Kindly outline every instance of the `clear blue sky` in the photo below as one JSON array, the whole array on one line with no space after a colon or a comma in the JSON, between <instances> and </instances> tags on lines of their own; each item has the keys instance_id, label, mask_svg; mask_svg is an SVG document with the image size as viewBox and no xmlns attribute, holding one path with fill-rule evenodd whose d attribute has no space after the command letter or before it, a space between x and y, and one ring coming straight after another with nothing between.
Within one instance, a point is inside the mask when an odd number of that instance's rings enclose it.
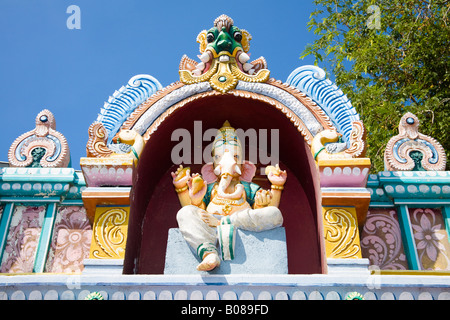
<instances>
[{"instance_id":1,"label":"clear blue sky","mask_svg":"<svg viewBox=\"0 0 450 320\"><path fill-rule=\"evenodd\" d=\"M73 167L79 170L79 159L86 155L85 148L88 137L87 129L95 119L105 100L136 74L149 74L158 79L164 87L178 80L178 66L183 53L195 59L199 53L196 37L201 30L211 28L215 18L224 13L233 18L236 26L249 31L253 38L250 44L252 59L263 55L266 59L273 78L285 81L290 72L302 65L314 63L312 57L300 61L299 56L307 44L313 42L314 34L306 29L309 16L315 7L311 0L277 1L190 1L98 0L0 0L0 107L2 118L0 129L0 161L7 161L8 149L16 137L34 128L35 117L45 107L54 113L56 120L56 130L65 135L69 143ZM79 6L81 13L81 30L69 30L65 24L70 15L66 11L71 4Z\"/></svg>"}]
</instances>

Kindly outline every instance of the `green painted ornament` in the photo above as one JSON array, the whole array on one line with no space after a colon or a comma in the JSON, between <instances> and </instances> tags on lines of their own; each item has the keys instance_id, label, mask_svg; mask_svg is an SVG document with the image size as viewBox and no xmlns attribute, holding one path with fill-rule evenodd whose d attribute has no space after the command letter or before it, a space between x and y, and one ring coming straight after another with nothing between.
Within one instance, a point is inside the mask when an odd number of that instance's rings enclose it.
<instances>
[{"instance_id":1,"label":"green painted ornament","mask_svg":"<svg viewBox=\"0 0 450 320\"><path fill-rule=\"evenodd\" d=\"M350 292L352 293L348 293L345 299L346 300L364 300L364 298L360 293L356 292Z\"/></svg>"},{"instance_id":2,"label":"green painted ornament","mask_svg":"<svg viewBox=\"0 0 450 320\"><path fill-rule=\"evenodd\" d=\"M104 297L98 292L94 292L90 293L90 294L86 296L84 300L104 300Z\"/></svg>"}]
</instances>

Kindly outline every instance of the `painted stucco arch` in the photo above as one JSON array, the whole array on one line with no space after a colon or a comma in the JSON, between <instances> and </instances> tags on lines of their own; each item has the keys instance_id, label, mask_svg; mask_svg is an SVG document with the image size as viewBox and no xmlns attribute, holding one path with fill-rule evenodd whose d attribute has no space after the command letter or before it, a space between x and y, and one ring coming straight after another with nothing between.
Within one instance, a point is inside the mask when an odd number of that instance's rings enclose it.
<instances>
[{"instance_id":1,"label":"painted stucco arch","mask_svg":"<svg viewBox=\"0 0 450 320\"><path fill-rule=\"evenodd\" d=\"M308 145L311 145L313 139L316 134L326 129L336 129L322 108L315 103L311 98L294 87L271 78L267 83L251 83L240 81L234 90L229 91L228 95L238 96L242 98L258 100L265 102L280 110L287 117L291 120L301 133ZM212 89L208 83L200 83L192 85L183 85L179 81L153 94L149 99L136 108L122 125L121 129L133 129L143 135L146 142L152 133L156 130L160 122L171 113L175 110L196 99L211 95L224 95L219 92Z\"/></svg>"},{"instance_id":2,"label":"painted stucco arch","mask_svg":"<svg viewBox=\"0 0 450 320\"><path fill-rule=\"evenodd\" d=\"M142 116L123 124L131 128L140 130L147 142L136 171L131 198L131 209L124 273L163 273L168 228L177 227L175 216L180 207L171 182L170 172L176 168L171 161L171 150L178 141L171 141L171 133L176 129L183 128L193 133L193 121L202 121L203 130L220 127L226 119L236 128L280 129L280 165L287 170L289 175L280 207L285 217L288 247L289 273L323 273L324 269L323 231L320 206L320 189L315 164L309 149L308 138L310 132L299 116L277 99L258 93L236 89L224 94L209 90L195 93L173 103L162 111L160 110L157 117L151 112L145 116L144 107L136 109ZM192 172L200 172L201 165L191 165ZM163 98L162 94L151 101L153 106ZM180 84L174 84L172 89L186 87ZM256 177L259 184L265 177ZM192 145L202 149L207 141L201 146ZM154 107L147 106L147 111ZM278 82L278 86L284 86Z\"/></svg>"}]
</instances>

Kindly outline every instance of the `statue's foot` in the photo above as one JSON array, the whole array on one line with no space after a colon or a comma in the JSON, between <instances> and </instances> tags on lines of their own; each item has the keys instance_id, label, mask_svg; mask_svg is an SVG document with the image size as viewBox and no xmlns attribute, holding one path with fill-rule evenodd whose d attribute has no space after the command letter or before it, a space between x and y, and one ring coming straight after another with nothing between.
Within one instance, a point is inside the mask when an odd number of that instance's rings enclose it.
<instances>
[{"instance_id":1,"label":"statue's foot","mask_svg":"<svg viewBox=\"0 0 450 320\"><path fill-rule=\"evenodd\" d=\"M211 253L204 257L204 258L202 262L197 266L197 270L200 271L210 271L219 266L220 264L220 259L217 253Z\"/></svg>"},{"instance_id":2,"label":"statue's foot","mask_svg":"<svg viewBox=\"0 0 450 320\"><path fill-rule=\"evenodd\" d=\"M216 227L220 224L220 220L214 217L215 216L211 214L204 210L202 211L201 212L201 217L202 219L208 226L212 227Z\"/></svg>"}]
</instances>

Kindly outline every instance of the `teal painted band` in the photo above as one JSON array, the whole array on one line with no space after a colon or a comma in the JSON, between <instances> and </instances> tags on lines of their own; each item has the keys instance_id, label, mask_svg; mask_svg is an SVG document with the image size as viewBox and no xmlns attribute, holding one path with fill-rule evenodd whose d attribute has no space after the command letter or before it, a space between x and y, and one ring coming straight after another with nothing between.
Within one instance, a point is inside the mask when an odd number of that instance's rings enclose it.
<instances>
[{"instance_id":1,"label":"teal painted band","mask_svg":"<svg viewBox=\"0 0 450 320\"><path fill-rule=\"evenodd\" d=\"M393 203L387 202L370 202L370 208L390 208L395 207Z\"/></svg>"},{"instance_id":2,"label":"teal painted band","mask_svg":"<svg viewBox=\"0 0 450 320\"><path fill-rule=\"evenodd\" d=\"M80 199L65 199L59 204L62 206L83 206L84 204L82 200Z\"/></svg>"},{"instance_id":3,"label":"teal painted band","mask_svg":"<svg viewBox=\"0 0 450 320\"><path fill-rule=\"evenodd\" d=\"M218 235L221 253L222 259L225 260L224 249L224 245L222 240L224 236L228 237L228 250L230 253L230 259L233 260L234 258L234 249L233 245L234 235L235 226L230 223L223 223L220 225L227 225L231 226L229 228L228 235L223 235L223 230L219 226L218 231Z\"/></svg>"},{"instance_id":4,"label":"teal painted band","mask_svg":"<svg viewBox=\"0 0 450 320\"><path fill-rule=\"evenodd\" d=\"M231 220L229 216L227 216L221 219L221 225L230 224L231 224Z\"/></svg>"},{"instance_id":5,"label":"teal painted band","mask_svg":"<svg viewBox=\"0 0 450 320\"><path fill-rule=\"evenodd\" d=\"M448 241L450 242L450 206L444 206L442 210L442 214L443 216L444 222L448 237Z\"/></svg>"},{"instance_id":6,"label":"teal painted band","mask_svg":"<svg viewBox=\"0 0 450 320\"><path fill-rule=\"evenodd\" d=\"M408 205L409 208L425 208L423 207L430 208L435 208L450 205L450 199L440 199L436 198L432 199L419 199L415 198L413 199L409 199L395 198L393 202L397 205Z\"/></svg>"},{"instance_id":7,"label":"teal painted band","mask_svg":"<svg viewBox=\"0 0 450 320\"><path fill-rule=\"evenodd\" d=\"M0 222L0 264L1 262L3 257L3 253L6 245L8 232L9 230L12 217L14 210L14 203L6 203L6 204L3 211Z\"/></svg>"},{"instance_id":8,"label":"teal painted band","mask_svg":"<svg viewBox=\"0 0 450 320\"><path fill-rule=\"evenodd\" d=\"M229 247L230 257L232 261L234 258L233 238L234 232L234 226L230 224L229 235Z\"/></svg>"},{"instance_id":9,"label":"teal painted band","mask_svg":"<svg viewBox=\"0 0 450 320\"><path fill-rule=\"evenodd\" d=\"M57 208L56 203L51 203L47 206L40 235L39 243L37 249L36 256L33 269L33 272L38 273L44 272L45 265L48 251L51 243L52 236L54 223L56 216Z\"/></svg>"},{"instance_id":10,"label":"teal painted band","mask_svg":"<svg viewBox=\"0 0 450 320\"><path fill-rule=\"evenodd\" d=\"M139 156L136 151L134 147L132 146L131 145L131 150L136 158L138 160L139 160Z\"/></svg>"},{"instance_id":11,"label":"teal painted band","mask_svg":"<svg viewBox=\"0 0 450 320\"><path fill-rule=\"evenodd\" d=\"M12 202L16 204L35 205L41 205L54 202L54 203L58 203L61 201L61 197L0 197L0 202L10 203Z\"/></svg>"},{"instance_id":12,"label":"teal painted band","mask_svg":"<svg viewBox=\"0 0 450 320\"><path fill-rule=\"evenodd\" d=\"M407 205L402 205L397 207L398 217L399 222L402 233L402 238L405 251L410 270L421 270L417 253L413 232L411 225L409 213Z\"/></svg>"},{"instance_id":13,"label":"teal painted band","mask_svg":"<svg viewBox=\"0 0 450 320\"><path fill-rule=\"evenodd\" d=\"M203 261L203 257L206 253L217 252L217 250L214 244L206 242L201 244L197 247L197 254Z\"/></svg>"},{"instance_id":14,"label":"teal painted band","mask_svg":"<svg viewBox=\"0 0 450 320\"><path fill-rule=\"evenodd\" d=\"M224 253L222 237L222 228L220 227L217 228L218 232L218 236L220 248L221 256L222 256L222 260L225 260Z\"/></svg>"}]
</instances>

